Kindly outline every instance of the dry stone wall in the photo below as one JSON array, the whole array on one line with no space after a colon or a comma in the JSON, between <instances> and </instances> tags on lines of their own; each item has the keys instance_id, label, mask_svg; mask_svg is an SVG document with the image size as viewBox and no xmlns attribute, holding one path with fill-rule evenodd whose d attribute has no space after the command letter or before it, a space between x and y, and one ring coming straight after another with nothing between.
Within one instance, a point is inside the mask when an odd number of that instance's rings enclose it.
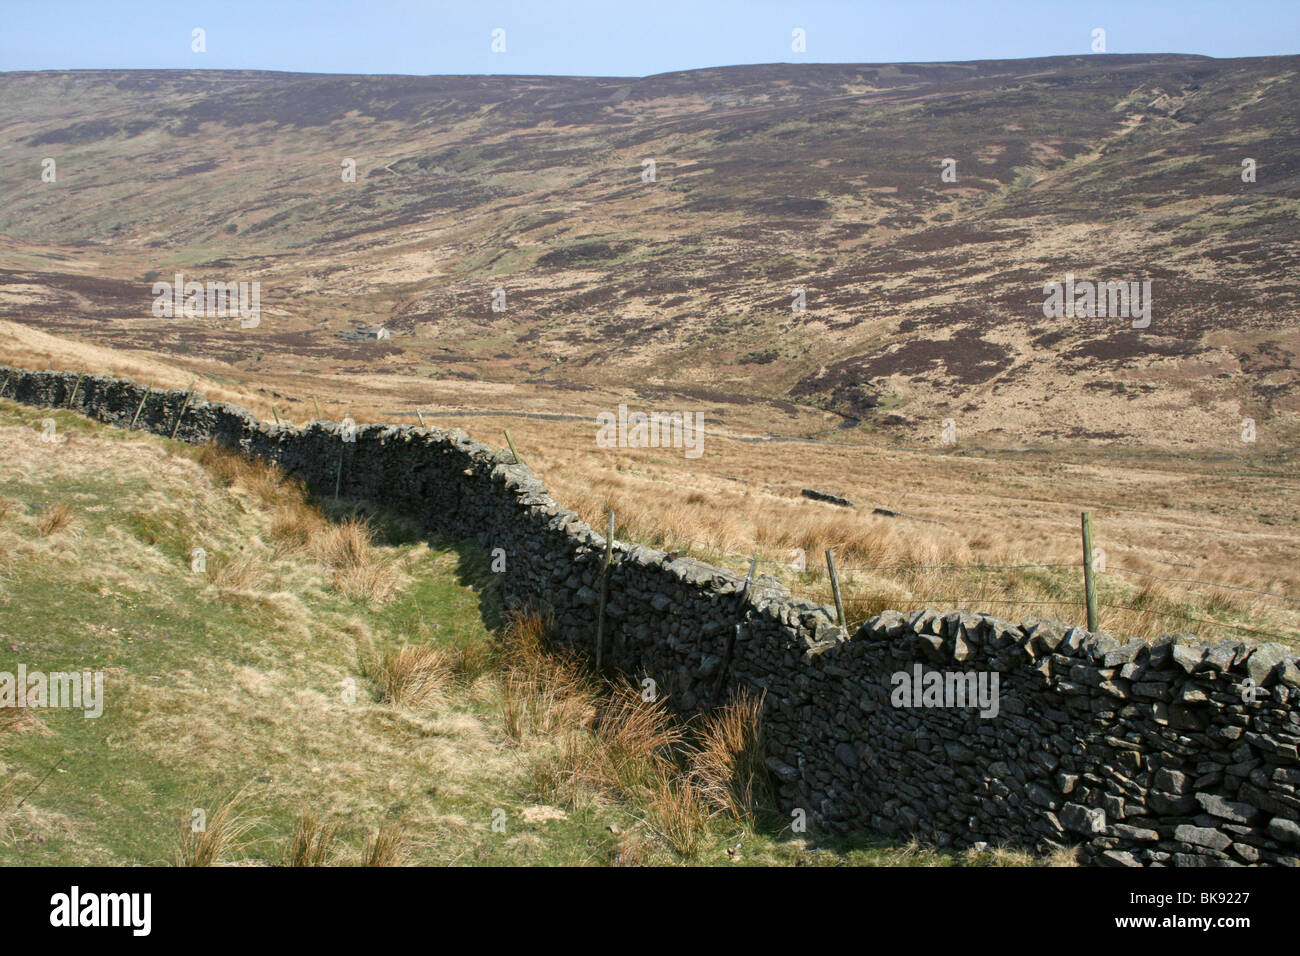
<instances>
[{"instance_id":1,"label":"dry stone wall","mask_svg":"<svg viewBox=\"0 0 1300 956\"><path fill-rule=\"evenodd\" d=\"M1118 865L1300 864L1300 665L1280 644L1204 643L1186 634L1126 643L1046 619L1012 623L979 613L882 613L848 636L834 626L832 612L760 577L747 592L737 576L700 562L616 541L609 581L606 654L624 672L652 678L677 711L689 715L707 710L741 688L764 694L765 754L782 808L817 832L910 835L956 849L978 843L1039 847L1077 843L1086 862ZM136 427L195 443L214 441L281 466L320 494L372 500L419 519L429 530L504 550L503 594L507 605L550 606L562 641L593 652L604 539L549 496L525 467L456 430L371 425L349 433L336 423L316 422L304 428L263 424L242 410L173 390L148 393ZM40 407L67 407L102 422L129 427L146 390L128 380L0 367L1 396Z\"/></svg>"}]
</instances>

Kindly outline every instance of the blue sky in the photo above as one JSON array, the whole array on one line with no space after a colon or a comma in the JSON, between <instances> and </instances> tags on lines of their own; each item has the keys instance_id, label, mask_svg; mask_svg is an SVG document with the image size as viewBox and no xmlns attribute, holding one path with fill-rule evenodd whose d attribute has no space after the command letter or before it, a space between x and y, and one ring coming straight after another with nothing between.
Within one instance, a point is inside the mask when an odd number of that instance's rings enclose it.
<instances>
[{"instance_id":1,"label":"blue sky","mask_svg":"<svg viewBox=\"0 0 1300 956\"><path fill-rule=\"evenodd\" d=\"M1178 52L1227 57L1300 53L1300 0L1077 2L1046 0L829 0L794 2L771 0L473 0L222 0L216 3L179 0L0 0L0 70L91 68L261 69L345 73L473 73L639 75L702 67L764 62L881 62L989 59L1089 53L1095 27L1106 30L1106 53ZM206 53L191 50L191 31L198 26L206 32ZM505 53L492 53L492 30L505 29ZM792 30L806 31L806 53L792 51Z\"/></svg>"}]
</instances>

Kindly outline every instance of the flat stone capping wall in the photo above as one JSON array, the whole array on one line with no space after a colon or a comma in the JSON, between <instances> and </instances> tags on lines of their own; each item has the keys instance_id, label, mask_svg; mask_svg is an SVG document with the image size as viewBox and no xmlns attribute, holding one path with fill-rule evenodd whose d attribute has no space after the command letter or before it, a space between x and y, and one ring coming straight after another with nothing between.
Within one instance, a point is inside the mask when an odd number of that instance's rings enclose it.
<instances>
[{"instance_id":1,"label":"flat stone capping wall","mask_svg":"<svg viewBox=\"0 0 1300 956\"><path fill-rule=\"evenodd\" d=\"M1119 865L1300 864L1300 667L1293 652L1278 644L1203 643L1186 634L1125 643L1045 619L1012 623L966 612L884 612L847 636L833 624L833 612L760 577L747 593L736 576L698 561L616 541L609 581L606 656L632 676L651 676L676 710L687 716L709 709L742 688L764 694L765 753L783 810L805 815L811 832L907 834L954 849L980 842L1032 847L1079 844L1083 861ZM504 550L503 595L507 604L552 607L561 640L593 652L604 538L548 496L525 466L456 430L373 425L347 432L338 423L316 422L302 428L261 423L242 410L175 390L151 391L127 380L0 367L1 396L41 407L65 407L108 424L136 427L194 443L213 441L279 465L318 494L373 500L420 520L427 529Z\"/></svg>"}]
</instances>

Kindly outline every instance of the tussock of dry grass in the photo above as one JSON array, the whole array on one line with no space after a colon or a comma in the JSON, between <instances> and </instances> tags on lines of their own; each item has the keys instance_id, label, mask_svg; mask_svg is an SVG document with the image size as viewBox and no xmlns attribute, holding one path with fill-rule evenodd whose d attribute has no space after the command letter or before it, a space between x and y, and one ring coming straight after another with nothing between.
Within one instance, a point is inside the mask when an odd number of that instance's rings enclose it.
<instances>
[{"instance_id":1,"label":"tussock of dry grass","mask_svg":"<svg viewBox=\"0 0 1300 956\"><path fill-rule=\"evenodd\" d=\"M350 517L341 522L322 526L311 536L308 547L315 558L331 573L333 586L341 593L352 599L382 602L392 597L401 585L403 575L398 560L386 558L373 544L373 530L365 520Z\"/></svg>"},{"instance_id":2,"label":"tussock of dry grass","mask_svg":"<svg viewBox=\"0 0 1300 956\"><path fill-rule=\"evenodd\" d=\"M622 681L606 685L549 646L550 623L543 615L529 610L513 612L506 628L502 704L506 734L518 744L529 744L526 760L527 779L535 796L571 806L612 801L644 807L645 825L655 838L685 860L697 856L706 841L711 817L722 812L741 822L753 822L758 805L769 796L760 729L761 700L744 694L705 718L688 744L688 728L670 713L664 699L644 700L637 686ZM637 862L642 849L635 840L625 840L619 856L624 864Z\"/></svg>"},{"instance_id":3,"label":"tussock of dry grass","mask_svg":"<svg viewBox=\"0 0 1300 956\"><path fill-rule=\"evenodd\" d=\"M503 677L501 704L504 729L508 738L517 744L531 737L551 738L590 726L595 714L595 696L581 664L571 657L555 653L551 650L552 618L535 610L512 610L508 615L502 638L502 656L508 662Z\"/></svg>"},{"instance_id":4,"label":"tussock of dry grass","mask_svg":"<svg viewBox=\"0 0 1300 956\"><path fill-rule=\"evenodd\" d=\"M562 731L559 748L537 752L529 765L530 779L537 794L574 807L590 801L640 799L654 789L659 773L674 768L675 753L684 741L684 728L670 713L662 700L645 701L632 684L616 684L602 692L591 680L580 688L577 704L584 719Z\"/></svg>"},{"instance_id":5,"label":"tussock of dry grass","mask_svg":"<svg viewBox=\"0 0 1300 956\"><path fill-rule=\"evenodd\" d=\"M1080 865L1078 857L1079 847L1075 846L1065 846L1053 849L1043 861L1043 865L1055 867L1076 867Z\"/></svg>"},{"instance_id":6,"label":"tussock of dry grass","mask_svg":"<svg viewBox=\"0 0 1300 956\"><path fill-rule=\"evenodd\" d=\"M689 756L690 765L700 797L711 806L739 821L753 822L756 809L771 800L770 781L766 770L761 720L763 698L742 692L725 705L702 717L698 737Z\"/></svg>"},{"instance_id":7,"label":"tussock of dry grass","mask_svg":"<svg viewBox=\"0 0 1300 956\"><path fill-rule=\"evenodd\" d=\"M704 845L710 812L691 774L674 774L669 768L662 768L656 779L656 784L648 803L646 823L652 831L681 857L688 860L695 858Z\"/></svg>"},{"instance_id":8,"label":"tussock of dry grass","mask_svg":"<svg viewBox=\"0 0 1300 956\"><path fill-rule=\"evenodd\" d=\"M599 756L585 767L590 785L614 792L628 793L647 785L648 771L670 762L675 749L681 745L684 735L681 724L672 716L663 700L645 701L636 687L630 684L617 684L601 702L594 727L595 753Z\"/></svg>"},{"instance_id":9,"label":"tussock of dry grass","mask_svg":"<svg viewBox=\"0 0 1300 956\"><path fill-rule=\"evenodd\" d=\"M505 623L500 639L502 654L510 661L512 666L533 666L548 662L552 658L553 640L555 627L553 614L530 607L511 609L507 611Z\"/></svg>"},{"instance_id":10,"label":"tussock of dry grass","mask_svg":"<svg viewBox=\"0 0 1300 956\"><path fill-rule=\"evenodd\" d=\"M293 504L305 500L306 494L301 483L287 475L275 466L255 459L248 458L238 452L213 443L208 443L190 448L190 454L221 486L238 488L252 495L263 504L270 507Z\"/></svg>"},{"instance_id":11,"label":"tussock of dry grass","mask_svg":"<svg viewBox=\"0 0 1300 956\"><path fill-rule=\"evenodd\" d=\"M204 829L200 832L194 832L191 820L186 820L182 827L176 861L179 866L212 866L228 862L245 851L249 844L247 838L258 822L249 814L244 805L245 795L242 790L215 812L207 815Z\"/></svg>"},{"instance_id":12,"label":"tussock of dry grass","mask_svg":"<svg viewBox=\"0 0 1300 956\"><path fill-rule=\"evenodd\" d=\"M277 557L308 550L314 538L326 530L329 522L320 511L304 500L294 500L280 505L273 515L269 531L270 538L274 545Z\"/></svg>"},{"instance_id":13,"label":"tussock of dry grass","mask_svg":"<svg viewBox=\"0 0 1300 956\"><path fill-rule=\"evenodd\" d=\"M462 686L471 686L482 677L495 671L500 665L498 652L487 642L476 641L460 645L453 649L450 658L453 678Z\"/></svg>"},{"instance_id":14,"label":"tussock of dry grass","mask_svg":"<svg viewBox=\"0 0 1300 956\"><path fill-rule=\"evenodd\" d=\"M443 649L425 646L403 647L386 654L378 672L384 701L395 706L419 708L431 706L440 700L452 675L453 665L449 656Z\"/></svg>"},{"instance_id":15,"label":"tussock of dry grass","mask_svg":"<svg viewBox=\"0 0 1300 956\"><path fill-rule=\"evenodd\" d=\"M325 526L311 538L311 546L316 557L325 567L338 571L366 564L371 560L372 534L370 527L362 520L350 517L339 523Z\"/></svg>"},{"instance_id":16,"label":"tussock of dry grass","mask_svg":"<svg viewBox=\"0 0 1300 956\"><path fill-rule=\"evenodd\" d=\"M520 744L530 737L551 737L589 726L595 712L594 698L578 665L570 662L559 661L548 667L511 667L503 677L502 714L507 737Z\"/></svg>"},{"instance_id":17,"label":"tussock of dry grass","mask_svg":"<svg viewBox=\"0 0 1300 956\"><path fill-rule=\"evenodd\" d=\"M291 867L320 867L330 865L334 862L335 852L334 846L340 826L336 823L327 823L320 820L310 811L304 810L300 817L293 836L285 855L284 865Z\"/></svg>"},{"instance_id":18,"label":"tussock of dry grass","mask_svg":"<svg viewBox=\"0 0 1300 956\"><path fill-rule=\"evenodd\" d=\"M385 822L379 826L374 834L367 839L360 861L360 866L371 867L391 867L404 865L409 859L412 846L404 824L400 822Z\"/></svg>"},{"instance_id":19,"label":"tussock of dry grass","mask_svg":"<svg viewBox=\"0 0 1300 956\"><path fill-rule=\"evenodd\" d=\"M221 485L242 489L274 512L268 534L275 559L304 554L324 569L333 589L351 599L382 603L394 597L404 581L401 559L386 554L374 544L374 529L366 519L354 516L333 523L309 499L304 486L275 467L213 444L195 447L190 453ZM231 578L218 586L230 591L256 587L258 578L252 566L245 569L234 568L234 562L226 572Z\"/></svg>"}]
</instances>

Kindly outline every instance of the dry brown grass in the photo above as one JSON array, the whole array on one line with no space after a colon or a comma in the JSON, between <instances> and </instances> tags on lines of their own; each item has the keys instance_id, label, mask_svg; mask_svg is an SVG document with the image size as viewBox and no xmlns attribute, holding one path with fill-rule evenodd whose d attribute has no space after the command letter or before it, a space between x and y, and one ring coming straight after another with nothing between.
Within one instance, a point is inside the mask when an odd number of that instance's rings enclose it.
<instances>
[{"instance_id":1,"label":"dry brown grass","mask_svg":"<svg viewBox=\"0 0 1300 956\"><path fill-rule=\"evenodd\" d=\"M80 372L90 370L103 374L126 378L158 388L187 389L196 374L188 369L179 368L171 360L162 360L153 354L105 347L49 334L33 326L0 320L0 363L22 368L45 369ZM227 385L205 378L200 374L195 388L211 401L227 401L269 417L269 402L253 388Z\"/></svg>"},{"instance_id":2,"label":"dry brown grass","mask_svg":"<svg viewBox=\"0 0 1300 956\"><path fill-rule=\"evenodd\" d=\"M623 794L633 793L647 786L654 770L672 761L674 752L682 743L684 736L682 726L669 711L663 699L644 701L638 688L631 684L618 683L600 702L594 726L595 760L589 761L583 771L589 786Z\"/></svg>"},{"instance_id":3,"label":"dry brown grass","mask_svg":"<svg viewBox=\"0 0 1300 956\"><path fill-rule=\"evenodd\" d=\"M42 736L49 736L54 734L30 708L15 706L0 707L0 735L8 733L19 734L34 734Z\"/></svg>"},{"instance_id":4,"label":"dry brown grass","mask_svg":"<svg viewBox=\"0 0 1300 956\"><path fill-rule=\"evenodd\" d=\"M519 744L529 738L552 738L589 726L595 714L595 698L579 665L569 661L555 661L547 666L511 666L503 678L502 713L506 735Z\"/></svg>"},{"instance_id":5,"label":"dry brown grass","mask_svg":"<svg viewBox=\"0 0 1300 956\"><path fill-rule=\"evenodd\" d=\"M450 656L443 649L426 646L410 646L386 653L379 670L378 676L385 702L399 707L426 708L440 701L452 676L453 668Z\"/></svg>"},{"instance_id":6,"label":"dry brown grass","mask_svg":"<svg viewBox=\"0 0 1300 956\"><path fill-rule=\"evenodd\" d=\"M252 496L259 505L273 512L266 536L271 544L271 558L277 562L293 556L305 556L321 567L333 589L353 600L382 603L392 598L405 582L401 557L375 546L373 526L366 519L354 516L333 523L309 498L304 486L275 467L210 443L190 449L188 453L206 470L217 484ZM271 563L250 553L227 559L217 558L212 562L211 579L223 593L244 595L262 589L272 571Z\"/></svg>"},{"instance_id":7,"label":"dry brown grass","mask_svg":"<svg viewBox=\"0 0 1300 956\"><path fill-rule=\"evenodd\" d=\"M312 554L331 575L333 587L349 598L381 603L392 597L402 585L401 562L383 555L373 544L373 530L366 520L350 516L343 521L320 526L310 538L309 545Z\"/></svg>"},{"instance_id":8,"label":"dry brown grass","mask_svg":"<svg viewBox=\"0 0 1300 956\"><path fill-rule=\"evenodd\" d=\"M249 846L248 836L258 823L245 807L246 793L241 790L214 813L207 815L204 828L199 832L194 831L192 822L188 819L182 826L176 862L181 866L212 866L231 861L232 857L242 854Z\"/></svg>"},{"instance_id":9,"label":"dry brown grass","mask_svg":"<svg viewBox=\"0 0 1300 956\"><path fill-rule=\"evenodd\" d=\"M412 846L404 824L399 821L389 821L381 824L372 836L368 837L359 862L362 867L389 867L402 866L409 860Z\"/></svg>"},{"instance_id":10,"label":"dry brown grass","mask_svg":"<svg viewBox=\"0 0 1300 956\"><path fill-rule=\"evenodd\" d=\"M234 557L215 555L209 561L209 579L220 591L230 594L259 590L266 579L265 569L256 559L248 555L241 555Z\"/></svg>"},{"instance_id":11,"label":"dry brown grass","mask_svg":"<svg viewBox=\"0 0 1300 956\"><path fill-rule=\"evenodd\" d=\"M646 701L632 684L618 683L603 690L590 681L577 690L579 697L574 703L581 719L560 729L559 747L535 752L529 764L530 781L539 797L551 799L575 807L589 801L642 799L655 788L659 774L675 769L675 754L684 739L683 727L661 700Z\"/></svg>"},{"instance_id":12,"label":"dry brown grass","mask_svg":"<svg viewBox=\"0 0 1300 956\"><path fill-rule=\"evenodd\" d=\"M683 741L683 729L670 713L663 700L645 701L636 687L627 683L603 684L572 656L552 648L553 623L549 617L530 608L510 612L499 652L505 662L501 692L503 726L509 739L523 748L527 777L535 796L573 807L607 800L644 801L660 787L660 777L675 774L674 751Z\"/></svg>"},{"instance_id":13,"label":"dry brown grass","mask_svg":"<svg viewBox=\"0 0 1300 956\"><path fill-rule=\"evenodd\" d=\"M321 528L321 533L312 537L311 542L313 551L322 565L332 570L341 571L366 564L371 560L372 540L372 530L364 520L350 517L341 522Z\"/></svg>"},{"instance_id":14,"label":"dry brown grass","mask_svg":"<svg viewBox=\"0 0 1300 956\"><path fill-rule=\"evenodd\" d=\"M669 767L662 767L656 777L655 784L648 803L646 823L650 830L683 859L694 859L703 847L711 813L691 774L674 773Z\"/></svg>"},{"instance_id":15,"label":"dry brown grass","mask_svg":"<svg viewBox=\"0 0 1300 956\"><path fill-rule=\"evenodd\" d=\"M58 533L70 527L73 520L72 511L62 503L48 504L42 509L37 518L37 531L39 536L48 537Z\"/></svg>"},{"instance_id":16,"label":"dry brown grass","mask_svg":"<svg viewBox=\"0 0 1300 956\"><path fill-rule=\"evenodd\" d=\"M548 615L530 608L510 611L503 631L501 654L507 663L502 682L501 706L505 732L510 740L520 744L530 737L551 738L590 727L596 713L596 697L589 678L580 662L571 656L557 653L552 648L553 619Z\"/></svg>"},{"instance_id":17,"label":"dry brown grass","mask_svg":"<svg viewBox=\"0 0 1300 956\"><path fill-rule=\"evenodd\" d=\"M334 589L352 599L382 603L393 597L403 583L402 562L374 545L374 529L366 519L354 515L334 523L310 500L304 486L275 467L213 444L206 444L193 450L192 455L221 485L240 488L274 511L268 534L276 559L294 554L307 554L324 569Z\"/></svg>"},{"instance_id":18,"label":"dry brown grass","mask_svg":"<svg viewBox=\"0 0 1300 956\"><path fill-rule=\"evenodd\" d=\"M635 684L619 681L607 685L550 646L551 621L534 610L512 611L503 641L506 666L502 679L503 724L510 739L526 747L526 777L535 796L573 807L611 801L644 809L648 833L683 859L696 858L707 839L709 821L716 812L726 812L741 821L752 821L756 805L766 794L759 725L761 701L741 696L704 721L697 742L687 745L687 728L669 710L664 699L645 700ZM621 866L639 862L647 852L643 843L627 837L618 852Z\"/></svg>"},{"instance_id":19,"label":"dry brown grass","mask_svg":"<svg viewBox=\"0 0 1300 956\"><path fill-rule=\"evenodd\" d=\"M726 704L701 718L698 738L691 749L689 760L699 797L713 807L739 821L753 822L756 810L771 799L770 782L765 764L761 717L764 699L743 691Z\"/></svg>"},{"instance_id":20,"label":"dry brown grass","mask_svg":"<svg viewBox=\"0 0 1300 956\"><path fill-rule=\"evenodd\" d=\"M1013 621L1032 616L1055 616L1071 624L1083 624L1081 571L1060 569L1045 574L969 572L929 565L1079 563L1078 508L1094 507L1097 539L1112 566L1296 595L1300 543L1262 518L1278 508L1283 479L1274 475L1243 476L1228 468L1158 459L1089 461L1086 457L922 455L867 445L856 448L747 445L718 440L710 448L706 470L692 469L653 449L604 454L581 443L577 425L540 423L529 426L530 459L558 499L599 529L610 506L618 513L620 538L685 551L743 574L746 554L761 553L759 572L780 577L797 593L830 603L822 553L834 546L852 621L862 620L886 609L956 608L989 612ZM1251 637L1226 625L1240 624L1268 631L1295 645L1300 616L1294 605L1204 585L1174 590L1136 609L1103 608L1102 628L1119 636L1151 637L1186 630L1212 637ZM845 494L860 505L853 511L799 498L800 487L819 487ZM1126 605L1136 576L1103 574L1111 589L1103 603ZM947 526L871 514L876 505L945 522ZM794 549L802 549L808 574L783 566L796 560ZM485 426L468 420L464 426L491 442ZM1187 562L1195 566L1182 571L1161 561ZM1204 620L1226 614L1222 629ZM885 567L868 573L847 569Z\"/></svg>"},{"instance_id":21,"label":"dry brown grass","mask_svg":"<svg viewBox=\"0 0 1300 956\"><path fill-rule=\"evenodd\" d=\"M282 864L291 867L319 867L331 865L335 862L336 854L334 846L339 828L338 823L327 823L320 820L309 810L303 810Z\"/></svg>"},{"instance_id":22,"label":"dry brown grass","mask_svg":"<svg viewBox=\"0 0 1300 956\"><path fill-rule=\"evenodd\" d=\"M240 489L252 495L261 503L270 507L299 503L305 500L306 492L300 482L288 476L275 466L259 460L247 458L239 452L210 442L188 449L188 454L196 461L223 487Z\"/></svg>"},{"instance_id":23,"label":"dry brown grass","mask_svg":"<svg viewBox=\"0 0 1300 956\"><path fill-rule=\"evenodd\" d=\"M453 678L462 685L467 686L471 685L484 676L496 670L500 666L499 653L490 643L483 641L476 641L459 645L451 650L451 664Z\"/></svg>"},{"instance_id":24,"label":"dry brown grass","mask_svg":"<svg viewBox=\"0 0 1300 956\"><path fill-rule=\"evenodd\" d=\"M1078 855L1080 847L1076 846L1062 846L1053 850L1041 861L1041 865L1056 867L1076 867L1080 866Z\"/></svg>"},{"instance_id":25,"label":"dry brown grass","mask_svg":"<svg viewBox=\"0 0 1300 956\"><path fill-rule=\"evenodd\" d=\"M317 536L325 531L329 523L321 511L305 500L297 499L279 505L270 521L269 536L274 546L277 557L309 550L312 542Z\"/></svg>"},{"instance_id":26,"label":"dry brown grass","mask_svg":"<svg viewBox=\"0 0 1300 956\"><path fill-rule=\"evenodd\" d=\"M530 607L510 608L506 613L505 622L500 638L501 654L514 666L525 666L538 664L553 657L552 653L555 627L553 612Z\"/></svg>"}]
</instances>

